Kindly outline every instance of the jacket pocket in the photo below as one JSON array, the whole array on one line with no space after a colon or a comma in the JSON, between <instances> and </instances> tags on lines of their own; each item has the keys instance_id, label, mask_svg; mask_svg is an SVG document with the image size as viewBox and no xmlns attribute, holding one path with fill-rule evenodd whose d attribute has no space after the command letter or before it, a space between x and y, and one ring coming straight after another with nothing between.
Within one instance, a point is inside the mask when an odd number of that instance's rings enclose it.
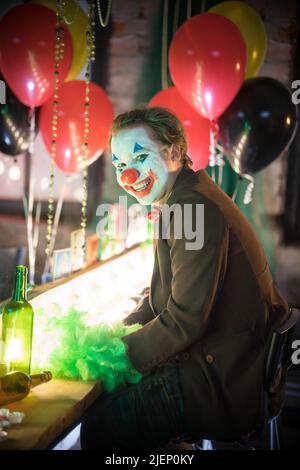
<instances>
[{"instance_id":1,"label":"jacket pocket","mask_svg":"<svg viewBox=\"0 0 300 470\"><path fill-rule=\"evenodd\" d=\"M215 388L218 390L218 396L227 417L228 425L231 429L235 429L237 433L245 433L249 432L259 425L261 416L264 362L263 344L254 324L252 327L244 331L231 335L229 335L217 341L212 341L203 345L204 360L206 372L210 376Z\"/></svg>"}]
</instances>

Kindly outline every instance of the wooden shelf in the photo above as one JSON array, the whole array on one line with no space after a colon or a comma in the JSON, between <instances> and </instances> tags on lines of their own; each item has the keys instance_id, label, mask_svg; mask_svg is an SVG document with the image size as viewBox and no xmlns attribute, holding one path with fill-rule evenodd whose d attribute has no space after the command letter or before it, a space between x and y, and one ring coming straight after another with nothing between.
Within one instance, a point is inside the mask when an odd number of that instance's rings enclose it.
<instances>
[{"instance_id":1,"label":"wooden shelf","mask_svg":"<svg viewBox=\"0 0 300 470\"><path fill-rule=\"evenodd\" d=\"M88 382L60 380L53 380L49 382L35 387L25 399L5 406L11 411L20 411L26 414L21 424L14 425L8 429L8 438L4 441L0 443L0 450L46 450L69 428L76 425L86 410L102 392L102 386L100 382Z\"/></svg>"}]
</instances>

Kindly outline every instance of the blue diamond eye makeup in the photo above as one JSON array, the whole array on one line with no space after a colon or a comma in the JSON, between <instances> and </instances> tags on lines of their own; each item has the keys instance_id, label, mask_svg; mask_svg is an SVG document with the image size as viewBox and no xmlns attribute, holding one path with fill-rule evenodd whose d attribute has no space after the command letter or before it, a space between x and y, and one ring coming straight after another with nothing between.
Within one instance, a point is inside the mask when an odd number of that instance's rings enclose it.
<instances>
[{"instance_id":1,"label":"blue diamond eye makeup","mask_svg":"<svg viewBox=\"0 0 300 470\"><path fill-rule=\"evenodd\" d=\"M133 153L135 153L141 150L143 150L143 146L137 143L135 143L133 151Z\"/></svg>"}]
</instances>

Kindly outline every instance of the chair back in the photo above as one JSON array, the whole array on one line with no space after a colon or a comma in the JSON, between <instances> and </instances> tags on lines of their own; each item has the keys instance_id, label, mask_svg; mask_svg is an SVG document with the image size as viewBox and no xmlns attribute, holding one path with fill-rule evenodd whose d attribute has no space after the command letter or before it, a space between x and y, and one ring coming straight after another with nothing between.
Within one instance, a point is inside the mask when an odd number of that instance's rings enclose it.
<instances>
[{"instance_id":1,"label":"chair back","mask_svg":"<svg viewBox=\"0 0 300 470\"><path fill-rule=\"evenodd\" d=\"M300 310L297 308L290 308L289 310L290 314L288 318L278 329L273 332L267 355L265 373L264 388L266 392L271 392L281 368L287 370L292 364L291 358L293 353L292 346L294 328L300 319Z\"/></svg>"}]
</instances>

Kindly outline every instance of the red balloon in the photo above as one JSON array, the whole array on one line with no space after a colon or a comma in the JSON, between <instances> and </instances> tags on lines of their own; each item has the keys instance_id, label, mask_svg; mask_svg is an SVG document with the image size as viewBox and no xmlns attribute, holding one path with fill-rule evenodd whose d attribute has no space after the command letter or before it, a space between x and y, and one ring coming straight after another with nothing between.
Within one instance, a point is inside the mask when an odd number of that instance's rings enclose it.
<instances>
[{"instance_id":1,"label":"red balloon","mask_svg":"<svg viewBox=\"0 0 300 470\"><path fill-rule=\"evenodd\" d=\"M32 4L18 5L7 12L0 23L0 53L1 71L10 88L22 103L31 107L37 107L43 104L54 92L54 65L56 37L56 14L46 7ZM73 50L72 41L68 29L64 27L64 47L63 58L59 63L59 72L60 84L64 81L71 66Z\"/></svg>"},{"instance_id":2,"label":"red balloon","mask_svg":"<svg viewBox=\"0 0 300 470\"><path fill-rule=\"evenodd\" d=\"M80 171L84 168L84 156L83 149L85 120L84 122L86 85L84 81L75 80L66 82L59 88L57 129L56 146L56 156L55 163L60 169L68 174ZM89 164L93 163L102 153L108 142L109 130L111 126L114 114L112 105L108 97L101 87L93 83L90 83L89 102L89 150L87 162ZM51 153L52 135L53 99L49 99L42 107L40 113L39 126L45 143L49 153Z\"/></svg>"},{"instance_id":3,"label":"red balloon","mask_svg":"<svg viewBox=\"0 0 300 470\"><path fill-rule=\"evenodd\" d=\"M149 103L150 107L159 106L167 108L179 118L185 128L188 146L188 154L192 161L194 170L204 169L208 165L210 138L210 122L201 116L184 100L175 87L170 87L161 91L154 96Z\"/></svg>"},{"instance_id":4,"label":"red balloon","mask_svg":"<svg viewBox=\"0 0 300 470\"><path fill-rule=\"evenodd\" d=\"M176 87L181 94L193 107L197 111L205 117L211 120L215 119L221 115L229 105L241 87L245 76L247 52L246 45L241 33L235 24L223 16L211 13L204 13L192 17L179 28L172 41L169 54L169 64L171 76Z\"/></svg>"}]
</instances>

